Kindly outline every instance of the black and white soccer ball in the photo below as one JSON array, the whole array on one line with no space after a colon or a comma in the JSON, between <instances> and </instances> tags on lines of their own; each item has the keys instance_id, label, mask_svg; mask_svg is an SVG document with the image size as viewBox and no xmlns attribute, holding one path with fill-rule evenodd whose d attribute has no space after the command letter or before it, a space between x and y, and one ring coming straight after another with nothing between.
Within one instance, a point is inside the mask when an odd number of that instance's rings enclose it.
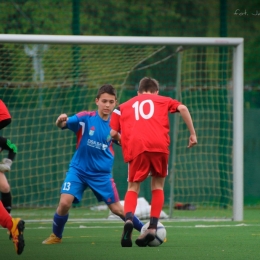
<instances>
[{"instance_id":1,"label":"black and white soccer ball","mask_svg":"<svg viewBox=\"0 0 260 260\"><path fill-rule=\"evenodd\" d=\"M157 228L156 235L154 240L148 243L148 246L153 247L159 246L160 245L164 242L166 241L166 230L164 226L161 222L158 222ZM142 234L146 231L149 226L150 222L149 221L142 227L141 231L141 235Z\"/></svg>"}]
</instances>

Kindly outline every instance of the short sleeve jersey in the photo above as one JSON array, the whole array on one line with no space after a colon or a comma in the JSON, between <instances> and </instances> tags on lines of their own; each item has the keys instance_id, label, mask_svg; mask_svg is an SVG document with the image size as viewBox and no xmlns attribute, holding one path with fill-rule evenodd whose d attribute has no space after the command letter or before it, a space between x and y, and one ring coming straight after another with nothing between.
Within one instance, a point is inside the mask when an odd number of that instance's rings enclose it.
<instances>
[{"instance_id":1,"label":"short sleeve jersey","mask_svg":"<svg viewBox=\"0 0 260 260\"><path fill-rule=\"evenodd\" d=\"M110 117L107 121L102 119L99 115L97 111L84 111L68 118L66 128L70 129L76 134L77 138L77 145L76 150L70 163L70 167L73 167L85 172L89 175L95 175L99 173L104 174L111 173L114 160L114 153L112 145L112 140L110 134L110 130L109 123Z\"/></svg>"},{"instance_id":2,"label":"short sleeve jersey","mask_svg":"<svg viewBox=\"0 0 260 260\"><path fill-rule=\"evenodd\" d=\"M11 118L11 116L6 106L2 100L0 100L0 121L4 121L3 120Z\"/></svg>"},{"instance_id":3,"label":"short sleeve jersey","mask_svg":"<svg viewBox=\"0 0 260 260\"><path fill-rule=\"evenodd\" d=\"M121 141L125 163L133 160L138 155L144 151L155 152L169 153L169 146L170 142L169 131L169 123L168 112L173 113L178 112L177 108L181 103L178 101L171 98L154 94L141 94L123 103L113 111L110 122L111 128L121 133Z\"/></svg>"}]
</instances>

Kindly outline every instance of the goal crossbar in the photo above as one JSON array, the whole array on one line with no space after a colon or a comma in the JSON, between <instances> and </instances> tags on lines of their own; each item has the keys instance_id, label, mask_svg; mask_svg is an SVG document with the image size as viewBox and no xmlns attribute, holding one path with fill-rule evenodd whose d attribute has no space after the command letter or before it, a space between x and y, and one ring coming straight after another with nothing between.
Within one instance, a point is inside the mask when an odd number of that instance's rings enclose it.
<instances>
[{"instance_id":1,"label":"goal crossbar","mask_svg":"<svg viewBox=\"0 0 260 260\"><path fill-rule=\"evenodd\" d=\"M190 45L197 45L220 46L237 46L243 43L243 38L221 38L207 37L209 38L201 37L154 37L132 36L78 36L56 35L41 35L7 34L0 34L0 42L27 43L59 44L128 44L151 45Z\"/></svg>"}]
</instances>

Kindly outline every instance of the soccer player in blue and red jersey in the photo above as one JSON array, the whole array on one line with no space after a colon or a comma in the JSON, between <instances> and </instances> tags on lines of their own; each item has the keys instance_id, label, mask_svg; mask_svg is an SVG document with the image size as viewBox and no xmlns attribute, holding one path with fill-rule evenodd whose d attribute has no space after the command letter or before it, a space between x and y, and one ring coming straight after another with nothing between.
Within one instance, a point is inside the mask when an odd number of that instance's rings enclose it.
<instances>
[{"instance_id":1,"label":"soccer player in blue and red jersey","mask_svg":"<svg viewBox=\"0 0 260 260\"><path fill-rule=\"evenodd\" d=\"M77 148L71 161L69 167L66 177L61 188L61 194L59 204L53 219L53 232L47 239L43 241L43 244L53 244L60 243L62 239L62 234L69 215L69 210L71 207L72 203L76 203L81 201L84 190L90 188L93 192L99 201L104 201L112 212L125 220L123 207L120 202L116 186L111 174L114 160L114 154L110 132L111 129L109 125L110 115L116 104L116 91L112 85L103 85L99 90L95 101L98 108L97 111L84 111L70 117L65 114L61 114L56 121L56 125L60 128L65 129L69 129L77 135ZM138 218L134 216L133 222L136 229L140 231L143 225Z\"/></svg>"},{"instance_id":2,"label":"soccer player in blue and red jersey","mask_svg":"<svg viewBox=\"0 0 260 260\"><path fill-rule=\"evenodd\" d=\"M192 120L189 111L185 105L180 102L169 97L158 95L159 91L159 84L155 79L144 77L139 84L138 95L124 103L114 110L111 116L110 124L111 128L111 136L121 142L124 159L128 164L128 190L125 196L124 209L126 222L124 226L121 242L122 247L132 247L131 235L133 228L133 215L135 211L141 182L145 180L151 174L151 193L152 191L150 218L150 224L145 233L140 235L135 241L137 245L142 247L147 245L150 241L154 240L159 217L164 203L164 186L165 178L168 173L168 162L170 138L169 137L169 124L168 113L180 113L190 132L190 135L188 147L192 147L197 143L197 139Z\"/></svg>"}]
</instances>

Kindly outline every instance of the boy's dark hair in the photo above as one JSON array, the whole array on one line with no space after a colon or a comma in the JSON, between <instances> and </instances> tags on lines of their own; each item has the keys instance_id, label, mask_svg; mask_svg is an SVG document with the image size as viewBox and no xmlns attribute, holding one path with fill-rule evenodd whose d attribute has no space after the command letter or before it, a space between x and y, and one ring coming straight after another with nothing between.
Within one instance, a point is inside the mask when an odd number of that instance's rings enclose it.
<instances>
[{"instance_id":1,"label":"boy's dark hair","mask_svg":"<svg viewBox=\"0 0 260 260\"><path fill-rule=\"evenodd\" d=\"M115 96L115 99L117 99L116 90L113 86L109 84L104 84L106 85L101 86L98 91L96 98L99 99L101 95L105 93Z\"/></svg>"},{"instance_id":2,"label":"boy's dark hair","mask_svg":"<svg viewBox=\"0 0 260 260\"><path fill-rule=\"evenodd\" d=\"M138 92L140 93L147 92L156 93L154 92L159 91L159 85L158 81L152 78L146 77L145 77L141 79L139 85Z\"/></svg>"}]
</instances>

